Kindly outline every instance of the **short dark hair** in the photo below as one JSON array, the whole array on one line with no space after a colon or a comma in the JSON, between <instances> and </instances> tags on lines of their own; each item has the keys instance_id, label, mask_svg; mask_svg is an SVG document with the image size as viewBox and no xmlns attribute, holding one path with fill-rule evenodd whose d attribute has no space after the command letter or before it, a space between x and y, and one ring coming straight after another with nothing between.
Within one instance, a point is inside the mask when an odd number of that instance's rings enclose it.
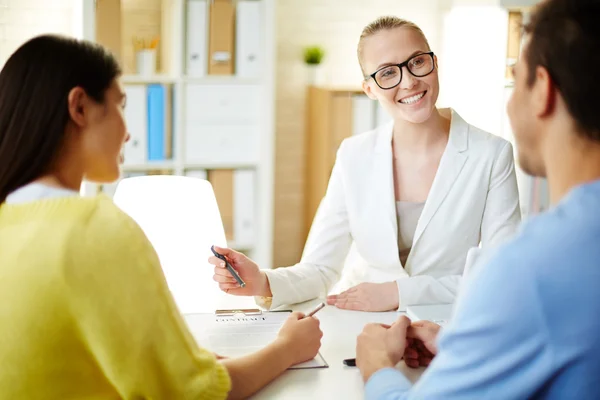
<instances>
[{"instance_id":1,"label":"short dark hair","mask_svg":"<svg viewBox=\"0 0 600 400\"><path fill-rule=\"evenodd\" d=\"M68 103L69 92L76 87L82 87L88 95L99 103L103 103L106 91L121 73L121 69L114 56L100 45L87 41L55 35L41 35L26 42L11 55L0 73L0 204L4 202L8 194L42 176L53 164L63 142L67 124L69 120Z\"/></svg>"},{"instance_id":2,"label":"short dark hair","mask_svg":"<svg viewBox=\"0 0 600 400\"><path fill-rule=\"evenodd\" d=\"M561 94L570 113L578 125L578 130L588 139L600 142L600 80L597 75L600 70L600 0L546 0L539 4L531 15L531 19L524 28L529 37L529 42L525 54L528 65L528 84L532 86L536 79L536 67L541 66L547 69L552 80Z\"/></svg>"}]
</instances>

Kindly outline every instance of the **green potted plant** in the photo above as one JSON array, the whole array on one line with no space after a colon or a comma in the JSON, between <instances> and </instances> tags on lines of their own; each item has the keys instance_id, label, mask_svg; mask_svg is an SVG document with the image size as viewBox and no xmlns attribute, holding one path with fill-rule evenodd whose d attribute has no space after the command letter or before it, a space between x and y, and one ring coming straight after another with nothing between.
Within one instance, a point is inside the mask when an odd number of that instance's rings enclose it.
<instances>
[{"instance_id":1,"label":"green potted plant","mask_svg":"<svg viewBox=\"0 0 600 400\"><path fill-rule=\"evenodd\" d=\"M321 63L325 55L325 51L322 47L315 45L304 47L303 54L304 62L307 66L308 78L308 84L313 85L321 84L323 79L322 78L322 70Z\"/></svg>"},{"instance_id":2,"label":"green potted plant","mask_svg":"<svg viewBox=\"0 0 600 400\"><path fill-rule=\"evenodd\" d=\"M325 54L324 49L319 46L309 46L304 48L304 60L306 64L311 65L319 65L321 62Z\"/></svg>"}]
</instances>

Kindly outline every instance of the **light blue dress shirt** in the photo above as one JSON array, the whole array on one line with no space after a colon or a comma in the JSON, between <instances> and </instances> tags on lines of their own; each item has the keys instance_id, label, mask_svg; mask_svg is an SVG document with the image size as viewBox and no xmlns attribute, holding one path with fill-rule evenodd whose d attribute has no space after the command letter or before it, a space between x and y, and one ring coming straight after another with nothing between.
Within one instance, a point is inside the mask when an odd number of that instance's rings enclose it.
<instances>
[{"instance_id":1,"label":"light blue dress shirt","mask_svg":"<svg viewBox=\"0 0 600 400\"><path fill-rule=\"evenodd\" d=\"M374 374L366 384L366 399L520 399L533 398L556 399L600 399L600 180L573 189L555 208L528 221L513 240L498 249L485 264L479 265L460 296L452 322L443 329L438 342L438 354L414 387L397 369L383 369Z\"/></svg>"}]
</instances>

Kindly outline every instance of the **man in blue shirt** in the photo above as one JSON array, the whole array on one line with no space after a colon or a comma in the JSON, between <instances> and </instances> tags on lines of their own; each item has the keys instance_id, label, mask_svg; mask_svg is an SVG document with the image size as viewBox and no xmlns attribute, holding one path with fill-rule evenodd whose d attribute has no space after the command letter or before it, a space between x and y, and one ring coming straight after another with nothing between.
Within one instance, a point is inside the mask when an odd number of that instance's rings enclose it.
<instances>
[{"instance_id":1,"label":"man in blue shirt","mask_svg":"<svg viewBox=\"0 0 600 400\"><path fill-rule=\"evenodd\" d=\"M430 322L411 325L404 316L391 327L373 324L366 326L357 343L357 364L365 380L366 399L523 399L527 398L570 399L600 398L600 76L600 0L546 0L538 5L525 29L526 41L522 55L515 69L515 85L508 111L518 148L520 165L528 174L548 177L552 210L531 219L511 241L498 249L477 267L459 298L452 322L442 330L436 340L438 327ZM394 367L404 357L409 365L426 364L434 357L429 367L414 386Z\"/></svg>"}]
</instances>

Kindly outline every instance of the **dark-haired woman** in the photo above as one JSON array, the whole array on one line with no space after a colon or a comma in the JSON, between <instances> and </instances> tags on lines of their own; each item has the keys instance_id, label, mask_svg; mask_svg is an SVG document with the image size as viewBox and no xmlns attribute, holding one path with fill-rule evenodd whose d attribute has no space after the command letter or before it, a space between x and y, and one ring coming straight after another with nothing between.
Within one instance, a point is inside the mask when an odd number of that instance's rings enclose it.
<instances>
[{"instance_id":1,"label":"dark-haired woman","mask_svg":"<svg viewBox=\"0 0 600 400\"><path fill-rule=\"evenodd\" d=\"M121 72L116 60L101 47L88 42L55 36L40 36L25 43L9 59L0 74L0 362L0 399L201 399L246 398L294 364L313 358L318 351L322 334L317 320L294 313L283 326L277 339L269 346L249 356L237 359L220 360L213 354L198 347L178 312L167 286L156 253L138 225L114 205L108 197L82 198L77 195L83 179L99 182L110 182L118 179L121 148L128 138L123 113L126 101L119 79Z\"/></svg>"}]
</instances>

